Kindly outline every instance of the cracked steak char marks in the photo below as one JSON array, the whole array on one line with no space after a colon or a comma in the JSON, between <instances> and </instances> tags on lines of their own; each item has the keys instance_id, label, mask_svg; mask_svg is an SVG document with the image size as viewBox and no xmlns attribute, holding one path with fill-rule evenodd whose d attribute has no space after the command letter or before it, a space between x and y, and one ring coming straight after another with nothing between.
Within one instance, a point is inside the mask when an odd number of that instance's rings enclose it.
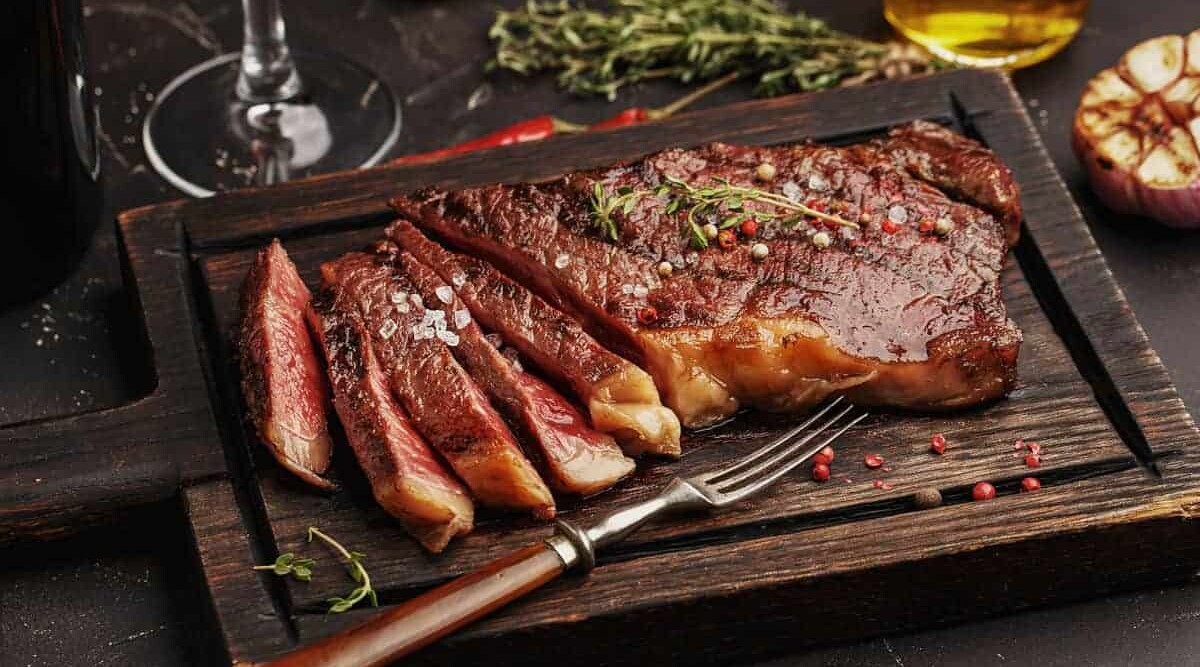
<instances>
[{"instance_id":1,"label":"cracked steak char marks","mask_svg":"<svg viewBox=\"0 0 1200 667\"><path fill-rule=\"evenodd\" d=\"M542 518L552 517L556 510L551 494L479 387L456 361L447 346L447 335L437 335L436 316L412 295L418 291L408 280L394 272L385 258L370 253L351 252L320 267L325 286L335 294L334 308L357 310L371 334L373 347L392 389L419 432L443 456L480 502L495 506L527 510Z\"/></svg>"},{"instance_id":2,"label":"cracked steak char marks","mask_svg":"<svg viewBox=\"0 0 1200 667\"><path fill-rule=\"evenodd\" d=\"M743 404L774 410L800 410L837 391L862 404L934 410L972 405L1001 396L1012 388L1021 335L1007 316L999 291L999 274L1020 213L1010 175L994 156L972 141L932 126L907 126L878 141L842 149L814 144L758 149L717 144L691 150L671 149L631 163L533 185L499 185L448 192L432 190L392 201L402 215L460 249L490 261L559 308L573 314L600 338L650 370L666 400L687 426L699 426L727 417ZM726 184L768 191L857 223L861 229L837 226L827 229L814 219L786 226L779 220L762 221L753 241L767 244L770 253L761 262L750 258L748 238L732 248L695 249L685 230L686 206L669 214L668 197L652 192L669 176L696 187ZM618 240L603 239L594 222L590 200L597 182L609 197L631 190L644 193L627 212L617 213ZM967 151L977 173L958 173L948 164ZM755 178L758 164L773 164L776 174L768 182ZM768 204L745 202L746 211L779 212ZM819 232L830 236L830 247L819 247L812 239ZM665 277L657 269L665 261L673 267ZM721 209L717 223L732 212Z\"/></svg>"}]
</instances>

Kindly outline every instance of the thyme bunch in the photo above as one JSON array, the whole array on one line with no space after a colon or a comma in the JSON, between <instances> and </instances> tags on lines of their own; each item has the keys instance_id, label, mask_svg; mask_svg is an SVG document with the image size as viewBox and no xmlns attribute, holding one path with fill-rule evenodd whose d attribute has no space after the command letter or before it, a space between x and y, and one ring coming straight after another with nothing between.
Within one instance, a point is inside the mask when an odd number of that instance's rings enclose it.
<instances>
[{"instance_id":1,"label":"thyme bunch","mask_svg":"<svg viewBox=\"0 0 1200 667\"><path fill-rule=\"evenodd\" d=\"M314 537L320 539L341 556L346 563L349 575L359 585L344 597L334 597L327 600L330 605L327 613L342 613L352 608L364 599L368 599L373 607L378 607L377 593L373 590L369 576L363 564L366 553L348 550L338 542L315 527L309 526L307 533L308 540L311 544Z\"/></svg>"},{"instance_id":2,"label":"thyme bunch","mask_svg":"<svg viewBox=\"0 0 1200 667\"><path fill-rule=\"evenodd\" d=\"M830 29L824 22L801 13L788 13L770 0L613 0L604 12L570 0L528 0L521 9L499 12L489 32L497 51L491 65L526 75L541 71L558 71L558 84L573 93L606 95L610 100L626 85L657 78L670 78L686 83L710 80L732 72L757 77L757 93L766 96L823 89L880 75L890 47Z\"/></svg>"},{"instance_id":3,"label":"thyme bunch","mask_svg":"<svg viewBox=\"0 0 1200 667\"><path fill-rule=\"evenodd\" d=\"M751 218L759 223L777 222L787 227L795 226L807 218L815 218L855 229L860 228L857 223L815 209L780 194L756 188L736 185L723 178L718 178L713 185L696 186L669 175L664 175L664 181L652 190L639 190L626 186L617 189L616 196L608 196L599 180L594 185L590 203L592 223L605 237L615 241L620 237L616 216L617 211L627 216L642 198L653 195L664 200L664 212L669 215L682 211L686 212L683 231L697 249L707 248L710 242L702 228L707 224L714 224L720 229L730 229ZM769 205L771 210L745 207L748 201Z\"/></svg>"}]
</instances>

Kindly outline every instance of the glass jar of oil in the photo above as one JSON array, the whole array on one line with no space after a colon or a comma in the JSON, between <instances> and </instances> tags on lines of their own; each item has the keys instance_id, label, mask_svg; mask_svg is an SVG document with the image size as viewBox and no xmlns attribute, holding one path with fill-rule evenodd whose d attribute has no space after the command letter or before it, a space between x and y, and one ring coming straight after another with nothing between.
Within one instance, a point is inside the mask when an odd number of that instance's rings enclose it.
<instances>
[{"instance_id":1,"label":"glass jar of oil","mask_svg":"<svg viewBox=\"0 0 1200 667\"><path fill-rule=\"evenodd\" d=\"M957 64L970 66L1020 68L1043 61L1064 48L1081 28L1090 0L885 0L885 17L903 35L926 48L937 57Z\"/></svg>"}]
</instances>

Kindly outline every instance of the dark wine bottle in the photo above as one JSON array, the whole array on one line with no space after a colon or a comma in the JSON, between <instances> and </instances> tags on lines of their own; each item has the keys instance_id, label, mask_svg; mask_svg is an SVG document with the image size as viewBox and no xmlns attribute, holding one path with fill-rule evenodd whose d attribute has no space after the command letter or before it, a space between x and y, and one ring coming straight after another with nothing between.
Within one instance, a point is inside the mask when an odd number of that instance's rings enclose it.
<instances>
[{"instance_id":1,"label":"dark wine bottle","mask_svg":"<svg viewBox=\"0 0 1200 667\"><path fill-rule=\"evenodd\" d=\"M93 85L88 76L80 0L10 0L0 10L0 28L12 83L0 104L7 111L0 118L4 138L5 180L0 208L0 306L8 306L34 298L60 282L76 266L90 242L102 212L96 112Z\"/></svg>"}]
</instances>

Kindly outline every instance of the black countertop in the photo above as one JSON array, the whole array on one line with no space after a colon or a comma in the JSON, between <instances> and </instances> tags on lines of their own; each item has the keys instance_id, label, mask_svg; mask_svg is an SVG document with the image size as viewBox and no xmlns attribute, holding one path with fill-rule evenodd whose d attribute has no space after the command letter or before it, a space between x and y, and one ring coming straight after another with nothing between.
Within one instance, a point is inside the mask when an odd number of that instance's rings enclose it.
<instances>
[{"instance_id":1,"label":"black countertop","mask_svg":"<svg viewBox=\"0 0 1200 667\"><path fill-rule=\"evenodd\" d=\"M204 595L187 543L180 509L172 502L130 512L69 541L0 550L0 665L213 665L219 658L199 600ZM285 4L293 46L330 48L370 65L392 85L404 102L405 124L397 153L436 148L543 112L582 122L603 118L632 103L659 105L681 92L671 84L644 87L614 103L569 97L556 91L547 77L529 80L482 74L491 2L370 0L340 3L299 0ZM1089 196L1069 145L1071 115L1085 80L1142 38L1200 27L1200 4L1192 0L1096 1L1082 33L1063 54L1014 78L1052 156L1076 196L1109 263L1193 414L1200 414L1200 318L1200 234L1183 234L1105 212ZM807 653L778 661L778 665L932 665L1028 663L1051 665L1196 664L1200 650L1200 587L1174 586ZM57 416L120 404L140 394L147 384L142 350L132 346L137 317L126 306L111 225L105 225L79 271L54 292L28 306L0 314L0 344L6 367L0 378L0 424ZM152 95L176 73L202 59L238 47L240 10L236 1L148 2L141 0L92 0L86 9L93 75L100 97L108 210L115 211L177 196L147 167L139 141L140 124ZM850 31L880 35L885 31L878 0L792 2ZM715 105L746 96L746 89L734 89L705 101ZM1018 568L1037 568L1038 563L1013 563Z\"/></svg>"}]
</instances>

